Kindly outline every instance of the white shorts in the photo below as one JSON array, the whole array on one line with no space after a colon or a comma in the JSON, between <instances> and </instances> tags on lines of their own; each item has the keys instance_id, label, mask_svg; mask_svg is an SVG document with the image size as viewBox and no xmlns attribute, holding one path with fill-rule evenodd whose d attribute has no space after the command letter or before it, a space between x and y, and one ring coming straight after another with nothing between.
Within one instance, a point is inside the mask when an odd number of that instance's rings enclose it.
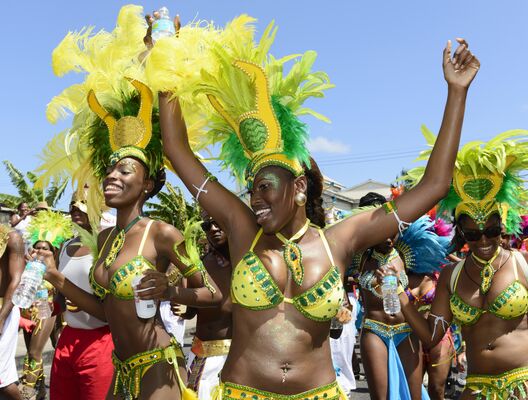
<instances>
[{"instance_id":1,"label":"white shorts","mask_svg":"<svg viewBox=\"0 0 528 400\"><path fill-rule=\"evenodd\" d=\"M0 339L0 388L6 387L15 382L18 381L18 376L15 358L17 346L20 313L18 307L13 306L12 310L5 322Z\"/></svg>"},{"instance_id":2,"label":"white shorts","mask_svg":"<svg viewBox=\"0 0 528 400\"><path fill-rule=\"evenodd\" d=\"M197 358L193 352L190 352L188 358L187 367L190 373L189 376L189 386L191 386L191 381L198 381L198 396L199 400L210 400L212 396L212 392L215 387L219 385L219 377L228 355L211 356L204 358ZM199 365L192 365L195 358Z\"/></svg>"}]
</instances>

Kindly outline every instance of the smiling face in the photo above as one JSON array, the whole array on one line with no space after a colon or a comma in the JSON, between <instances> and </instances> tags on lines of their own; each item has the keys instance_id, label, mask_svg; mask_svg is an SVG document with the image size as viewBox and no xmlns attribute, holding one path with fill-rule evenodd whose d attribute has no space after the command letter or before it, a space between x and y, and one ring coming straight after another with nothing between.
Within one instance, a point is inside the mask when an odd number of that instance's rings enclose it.
<instances>
[{"instance_id":1,"label":"smiling face","mask_svg":"<svg viewBox=\"0 0 528 400\"><path fill-rule=\"evenodd\" d=\"M137 202L140 198L143 202L146 198L145 190L150 192L153 188L153 181L146 178L146 169L144 165L136 159L129 157L125 157L112 166L108 168L106 177L103 182L103 188L106 206L118 209Z\"/></svg>"},{"instance_id":2,"label":"smiling face","mask_svg":"<svg viewBox=\"0 0 528 400\"><path fill-rule=\"evenodd\" d=\"M487 220L483 229L481 231L478 225L473 219L466 215L462 215L458 220L457 227L462 232L462 236L465 240L472 253L476 256L484 260L488 260L491 259L499 246L501 242L501 222L499 214L492 214ZM478 240L474 240L473 236L483 232L488 234L482 234Z\"/></svg>"},{"instance_id":3,"label":"smiling face","mask_svg":"<svg viewBox=\"0 0 528 400\"><path fill-rule=\"evenodd\" d=\"M250 193L251 197L250 204L256 216L258 224L262 226L264 233L275 233L282 229L293 216L297 206L294 199L297 190L307 192L301 188L306 186L306 178L302 176L298 178L294 178L293 174L287 170L283 168L275 166L269 166L260 170L256 176L253 183L253 188Z\"/></svg>"}]
</instances>

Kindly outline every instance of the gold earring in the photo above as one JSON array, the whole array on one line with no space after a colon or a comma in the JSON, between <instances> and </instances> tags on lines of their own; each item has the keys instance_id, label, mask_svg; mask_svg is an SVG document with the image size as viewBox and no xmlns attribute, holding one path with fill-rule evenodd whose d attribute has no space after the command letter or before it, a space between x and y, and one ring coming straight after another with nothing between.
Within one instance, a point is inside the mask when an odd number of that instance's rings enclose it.
<instances>
[{"instance_id":1,"label":"gold earring","mask_svg":"<svg viewBox=\"0 0 528 400\"><path fill-rule=\"evenodd\" d=\"M295 196L294 199L295 203L299 206L304 206L306 203L307 199L306 195L302 192L298 192Z\"/></svg>"}]
</instances>

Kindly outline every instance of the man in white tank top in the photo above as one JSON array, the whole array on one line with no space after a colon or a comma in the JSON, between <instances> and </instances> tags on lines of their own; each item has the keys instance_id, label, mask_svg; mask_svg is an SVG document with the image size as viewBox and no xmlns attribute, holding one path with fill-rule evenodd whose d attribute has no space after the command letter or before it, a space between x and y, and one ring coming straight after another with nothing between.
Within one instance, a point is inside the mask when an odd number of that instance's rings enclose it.
<instances>
[{"instance_id":1,"label":"man in white tank top","mask_svg":"<svg viewBox=\"0 0 528 400\"><path fill-rule=\"evenodd\" d=\"M62 332L56 348L51 372L50 395L50 400L97 400L104 399L112 382L113 368L111 355L113 350L112 338L108 327L106 323L85 312L80 310L69 300L65 298L66 308L63 314L66 325ZM66 242L60 252L58 268L72 283L89 293L93 293L89 283L89 271L93 261L93 257L89 248L83 245L78 237ZM73 222L86 230L90 231L91 227L88 221L87 209L85 204L73 198L70 207L70 214Z\"/></svg>"}]
</instances>

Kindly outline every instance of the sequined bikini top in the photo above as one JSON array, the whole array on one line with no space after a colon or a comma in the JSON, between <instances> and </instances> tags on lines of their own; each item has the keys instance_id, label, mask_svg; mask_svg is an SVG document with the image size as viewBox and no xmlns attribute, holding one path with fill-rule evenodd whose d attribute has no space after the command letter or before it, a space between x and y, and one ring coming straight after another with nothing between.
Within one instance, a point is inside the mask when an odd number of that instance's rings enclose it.
<instances>
[{"instance_id":1,"label":"sequined bikini top","mask_svg":"<svg viewBox=\"0 0 528 400\"><path fill-rule=\"evenodd\" d=\"M484 313L488 312L500 318L507 320L518 318L528 312L528 290L520 281L518 277L518 263L528 279L528 266L523 256L518 252L512 251L513 257L515 280L503 290L500 293L489 305L487 309L484 309L467 304L456 292L457 283L464 264L465 260L460 261L453 270L451 278L451 287L450 308L453 315L454 319L458 324L467 326L475 324Z\"/></svg>"},{"instance_id":2,"label":"sequined bikini top","mask_svg":"<svg viewBox=\"0 0 528 400\"><path fill-rule=\"evenodd\" d=\"M234 269L232 274L231 291L232 302L251 310L262 310L274 308L283 302L291 304L306 317L315 321L328 321L336 315L342 303L344 295L344 290L339 271L335 264L327 241L322 230L318 229L319 234L323 243L332 266L322 279L306 291L292 298L285 297L259 258L253 250L263 232L260 228L249 250Z\"/></svg>"},{"instance_id":3,"label":"sequined bikini top","mask_svg":"<svg viewBox=\"0 0 528 400\"><path fill-rule=\"evenodd\" d=\"M138 249L138 254L133 259L119 267L113 274L109 281L109 288L105 288L97 282L94 276L94 272L96 267L96 261L90 269L89 278L90 284L95 295L102 300L110 293L117 298L125 300L130 300L134 299L134 293L132 285L132 281L136 276L141 275L148 269L155 269L154 265L142 255L142 251L151 226L154 221L150 220L146 227ZM99 254L99 258L106 247L110 234L103 245Z\"/></svg>"}]
</instances>

